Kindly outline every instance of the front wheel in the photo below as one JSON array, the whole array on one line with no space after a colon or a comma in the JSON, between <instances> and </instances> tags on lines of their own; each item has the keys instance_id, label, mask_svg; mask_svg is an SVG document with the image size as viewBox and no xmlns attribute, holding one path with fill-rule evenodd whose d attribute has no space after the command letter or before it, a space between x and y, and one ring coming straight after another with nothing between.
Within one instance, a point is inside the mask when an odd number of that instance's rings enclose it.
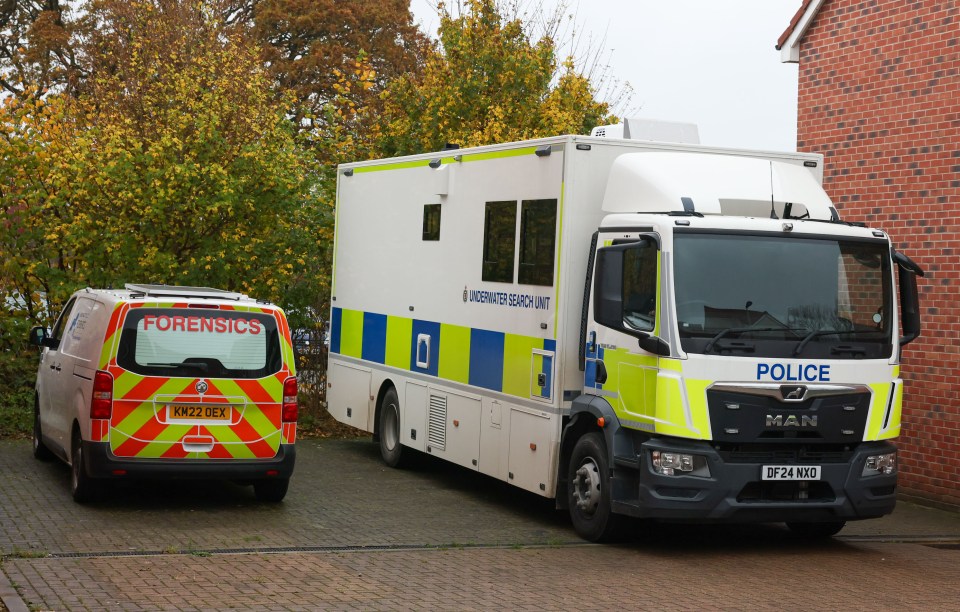
<instances>
[{"instance_id":1,"label":"front wheel","mask_svg":"<svg viewBox=\"0 0 960 612\"><path fill-rule=\"evenodd\" d=\"M398 396L394 388L389 388L385 394L381 402L379 413L379 443L382 459L390 467L400 467L403 461L403 447L400 441L400 420Z\"/></svg>"},{"instance_id":2,"label":"front wheel","mask_svg":"<svg viewBox=\"0 0 960 612\"><path fill-rule=\"evenodd\" d=\"M606 446L601 433L593 432L581 437L574 446L568 468L568 505L572 523L577 534L588 541L597 542L616 540L621 534L625 518L612 512L611 507L611 491Z\"/></svg>"},{"instance_id":3,"label":"front wheel","mask_svg":"<svg viewBox=\"0 0 960 612\"><path fill-rule=\"evenodd\" d=\"M41 461L48 461L53 458L53 454L44 443L42 437L42 427L40 419L39 406L38 400L35 400L34 418L32 440L32 451L35 458Z\"/></svg>"},{"instance_id":4,"label":"front wheel","mask_svg":"<svg viewBox=\"0 0 960 612\"><path fill-rule=\"evenodd\" d=\"M828 521L826 522L787 522L787 527L795 534L802 537L812 539L821 539L830 537L842 530L845 525L845 521Z\"/></svg>"}]
</instances>

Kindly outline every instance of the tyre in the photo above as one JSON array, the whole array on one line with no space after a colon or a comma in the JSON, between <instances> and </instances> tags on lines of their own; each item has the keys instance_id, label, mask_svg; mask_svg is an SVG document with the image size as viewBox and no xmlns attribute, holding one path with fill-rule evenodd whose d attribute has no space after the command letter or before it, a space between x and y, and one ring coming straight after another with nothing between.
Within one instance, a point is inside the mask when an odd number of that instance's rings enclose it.
<instances>
[{"instance_id":1,"label":"tyre","mask_svg":"<svg viewBox=\"0 0 960 612\"><path fill-rule=\"evenodd\" d=\"M401 429L398 397L396 391L391 387L384 395L380 405L379 414L379 444L382 458L385 464L391 467L400 467L403 462L403 447L400 441L400 433Z\"/></svg>"},{"instance_id":2,"label":"tyre","mask_svg":"<svg viewBox=\"0 0 960 612\"><path fill-rule=\"evenodd\" d=\"M70 486L73 499L78 503L87 503L96 499L99 492L99 483L88 475L86 469L86 459L83 451L82 442L79 430L74 429L71 444L71 471Z\"/></svg>"},{"instance_id":3,"label":"tyre","mask_svg":"<svg viewBox=\"0 0 960 612\"><path fill-rule=\"evenodd\" d=\"M842 530L845 525L845 521L830 521L826 522L786 522L787 526L795 535L811 539L821 539L830 537Z\"/></svg>"},{"instance_id":4,"label":"tyre","mask_svg":"<svg viewBox=\"0 0 960 612\"><path fill-rule=\"evenodd\" d=\"M44 443L42 439L42 432L40 419L38 399L35 398L34 420L32 438L32 451L35 458L41 461L48 461L55 457Z\"/></svg>"},{"instance_id":5,"label":"tyre","mask_svg":"<svg viewBox=\"0 0 960 612\"><path fill-rule=\"evenodd\" d=\"M575 530L579 536L592 542L606 542L615 540L621 537L625 521L625 517L613 513L611 509L611 491L606 446L601 433L591 432L581 437L574 446L568 468L568 505L572 523Z\"/></svg>"},{"instance_id":6,"label":"tyre","mask_svg":"<svg viewBox=\"0 0 960 612\"><path fill-rule=\"evenodd\" d=\"M289 478L272 478L254 482L253 485L256 499L263 502L281 502L284 498L288 490L289 482Z\"/></svg>"}]
</instances>

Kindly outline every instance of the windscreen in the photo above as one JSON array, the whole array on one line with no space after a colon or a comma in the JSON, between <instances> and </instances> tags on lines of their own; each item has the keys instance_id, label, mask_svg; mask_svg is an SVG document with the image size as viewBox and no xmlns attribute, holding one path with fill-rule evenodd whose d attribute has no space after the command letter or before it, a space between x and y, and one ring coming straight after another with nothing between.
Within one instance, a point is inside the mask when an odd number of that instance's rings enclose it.
<instances>
[{"instance_id":1,"label":"windscreen","mask_svg":"<svg viewBox=\"0 0 960 612\"><path fill-rule=\"evenodd\" d=\"M892 349L892 287L889 245L884 241L848 241L829 238L788 238L778 236L677 233L674 246L676 304L679 333L684 351L697 353L844 359L889 357Z\"/></svg>"},{"instance_id":2,"label":"windscreen","mask_svg":"<svg viewBox=\"0 0 960 612\"><path fill-rule=\"evenodd\" d=\"M269 314L203 309L142 308L131 310L125 319L118 352L118 365L141 375L224 378L259 378L279 372L281 366L280 346L275 319Z\"/></svg>"}]
</instances>

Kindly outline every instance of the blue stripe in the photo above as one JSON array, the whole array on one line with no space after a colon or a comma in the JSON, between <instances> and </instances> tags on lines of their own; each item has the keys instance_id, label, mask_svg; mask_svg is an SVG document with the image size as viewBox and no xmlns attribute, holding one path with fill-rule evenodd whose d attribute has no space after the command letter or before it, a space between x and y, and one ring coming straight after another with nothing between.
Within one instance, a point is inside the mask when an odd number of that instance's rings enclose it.
<instances>
[{"instance_id":1,"label":"blue stripe","mask_svg":"<svg viewBox=\"0 0 960 612\"><path fill-rule=\"evenodd\" d=\"M386 315L365 312L363 322L362 351L361 353L362 359L371 361L382 364L385 360L386 341L387 319Z\"/></svg>"},{"instance_id":2,"label":"blue stripe","mask_svg":"<svg viewBox=\"0 0 960 612\"><path fill-rule=\"evenodd\" d=\"M503 381L504 349L504 333L471 328L470 361L469 384L501 392Z\"/></svg>"},{"instance_id":3,"label":"blue stripe","mask_svg":"<svg viewBox=\"0 0 960 612\"><path fill-rule=\"evenodd\" d=\"M340 353L341 331L341 326L342 312L340 308L334 307L332 310L330 328L330 344L329 351L332 353Z\"/></svg>"}]
</instances>

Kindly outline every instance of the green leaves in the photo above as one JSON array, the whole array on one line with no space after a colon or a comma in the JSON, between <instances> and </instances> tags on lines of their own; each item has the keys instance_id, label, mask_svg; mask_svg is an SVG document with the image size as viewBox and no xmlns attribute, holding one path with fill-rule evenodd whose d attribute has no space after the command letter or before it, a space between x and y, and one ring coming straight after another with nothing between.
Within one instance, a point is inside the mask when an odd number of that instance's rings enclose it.
<instances>
[{"instance_id":1,"label":"green leaves","mask_svg":"<svg viewBox=\"0 0 960 612\"><path fill-rule=\"evenodd\" d=\"M469 146L513 141L569 133L584 133L609 115L607 105L594 99L593 88L588 78L577 73L573 62L568 60L558 66L553 39L546 36L537 41L530 41L521 22L501 16L494 0L468 0L463 14L455 17L441 5L440 48L428 58L423 72L404 75L391 83L384 95L385 118L380 145L386 155L411 154L439 150L447 141Z\"/></svg>"}]
</instances>

